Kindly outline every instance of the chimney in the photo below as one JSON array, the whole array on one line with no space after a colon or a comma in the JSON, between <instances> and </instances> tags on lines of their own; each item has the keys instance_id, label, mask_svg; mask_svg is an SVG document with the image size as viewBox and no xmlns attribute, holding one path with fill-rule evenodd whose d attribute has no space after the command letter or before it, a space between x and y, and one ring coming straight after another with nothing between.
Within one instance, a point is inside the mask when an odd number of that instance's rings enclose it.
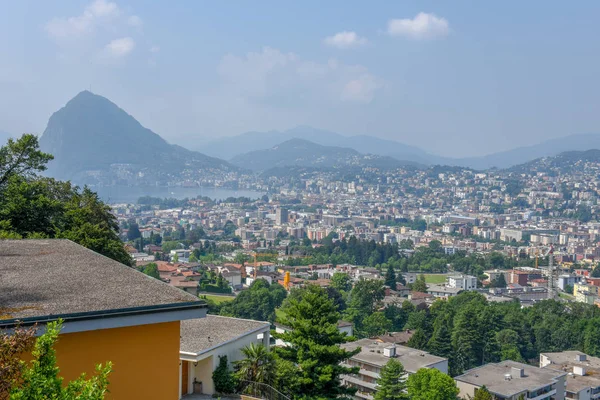
<instances>
[{"instance_id":1,"label":"chimney","mask_svg":"<svg viewBox=\"0 0 600 400\"><path fill-rule=\"evenodd\" d=\"M384 356L390 358L394 358L396 355L396 347L397 346L394 345L384 348Z\"/></svg>"},{"instance_id":2,"label":"chimney","mask_svg":"<svg viewBox=\"0 0 600 400\"><path fill-rule=\"evenodd\" d=\"M576 354L575 359L575 361L582 362L587 360L587 355L585 354Z\"/></svg>"},{"instance_id":3,"label":"chimney","mask_svg":"<svg viewBox=\"0 0 600 400\"><path fill-rule=\"evenodd\" d=\"M519 377L521 378L525 376L523 368L511 367L511 375L515 377Z\"/></svg>"}]
</instances>

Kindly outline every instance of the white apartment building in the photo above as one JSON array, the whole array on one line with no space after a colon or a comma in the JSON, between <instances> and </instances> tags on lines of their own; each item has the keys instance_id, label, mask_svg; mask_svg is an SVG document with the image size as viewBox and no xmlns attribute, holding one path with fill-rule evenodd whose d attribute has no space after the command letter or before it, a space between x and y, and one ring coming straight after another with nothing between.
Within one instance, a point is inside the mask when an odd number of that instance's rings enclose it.
<instances>
[{"instance_id":1,"label":"white apartment building","mask_svg":"<svg viewBox=\"0 0 600 400\"><path fill-rule=\"evenodd\" d=\"M454 288L464 290L475 290L477 287L477 278L473 276L467 275L453 275L447 277L447 281L446 286L450 288Z\"/></svg>"}]
</instances>

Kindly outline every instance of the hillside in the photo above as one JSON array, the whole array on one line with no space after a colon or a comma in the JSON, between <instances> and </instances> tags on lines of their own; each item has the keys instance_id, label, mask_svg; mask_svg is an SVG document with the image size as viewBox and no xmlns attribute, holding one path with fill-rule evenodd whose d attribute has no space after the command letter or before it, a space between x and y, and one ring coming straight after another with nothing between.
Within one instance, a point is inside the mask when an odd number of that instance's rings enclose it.
<instances>
[{"instance_id":1,"label":"hillside","mask_svg":"<svg viewBox=\"0 0 600 400\"><path fill-rule=\"evenodd\" d=\"M106 98L84 91L73 98L61 109L52 115L40 140L42 150L53 154L56 159L49 164L49 175L62 179L71 179L82 183L93 182L93 177L104 174L108 171L117 176L126 170L125 176L147 174L153 179L159 179L164 175L181 173L184 169L231 169L227 162L179 147L168 143L157 134L142 126L137 120Z\"/></svg>"},{"instance_id":2,"label":"hillside","mask_svg":"<svg viewBox=\"0 0 600 400\"><path fill-rule=\"evenodd\" d=\"M294 138L307 140L323 146L340 146L352 149L364 154L375 154L424 164L429 163L431 155L416 147L407 145L391 140L382 139L377 137L364 135L352 136L345 136L338 133L306 126L300 126L285 131L247 132L236 136L222 138L208 143L203 146L203 151L212 156L228 159L250 151L267 149Z\"/></svg>"},{"instance_id":3,"label":"hillside","mask_svg":"<svg viewBox=\"0 0 600 400\"><path fill-rule=\"evenodd\" d=\"M231 163L242 168L246 168L256 171L264 171L272 168L289 166L319 168L336 168L356 166L369 166L381 168L392 168L402 166L408 163L393 158L374 155L364 155L353 149L331 146L325 146L303 139L291 139L266 150L258 150L239 155L231 159Z\"/></svg>"},{"instance_id":4,"label":"hillside","mask_svg":"<svg viewBox=\"0 0 600 400\"><path fill-rule=\"evenodd\" d=\"M597 171L600 167L600 150L596 149L582 151L571 151L563 152L558 155L540 158L513 167L508 170L519 173L530 173L543 172L552 174L563 173L582 172L587 168L592 168Z\"/></svg>"}]
</instances>

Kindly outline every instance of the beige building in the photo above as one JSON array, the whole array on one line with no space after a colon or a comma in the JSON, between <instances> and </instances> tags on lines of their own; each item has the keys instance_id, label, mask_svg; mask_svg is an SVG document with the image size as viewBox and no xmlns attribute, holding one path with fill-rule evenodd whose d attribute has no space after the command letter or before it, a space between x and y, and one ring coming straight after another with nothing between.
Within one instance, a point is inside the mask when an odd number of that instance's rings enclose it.
<instances>
[{"instance_id":1,"label":"beige building","mask_svg":"<svg viewBox=\"0 0 600 400\"><path fill-rule=\"evenodd\" d=\"M359 374L341 376L343 384L349 386L357 388L355 399L363 399L372 400L377 390L377 382L381 368L386 365L389 360L393 358L401 362L405 370L409 374L415 373L422 368L434 368L439 370L444 373L448 373L448 359L432 355L427 352L407 347L383 342L372 339L363 339L356 341L343 344L340 346L349 351L354 350L360 346L361 352L352 357L343 365L349 367L360 367Z\"/></svg>"},{"instance_id":2,"label":"beige building","mask_svg":"<svg viewBox=\"0 0 600 400\"><path fill-rule=\"evenodd\" d=\"M474 396L476 391L484 386L498 400L518 400L521 395L527 400L565 400L565 380L568 372L536 367L508 360L498 363L491 363L468 371L461 375L454 378L460 391L459 398L466 399Z\"/></svg>"},{"instance_id":3,"label":"beige building","mask_svg":"<svg viewBox=\"0 0 600 400\"><path fill-rule=\"evenodd\" d=\"M544 353L540 354L540 367L567 372L566 383L566 394L565 398L571 400L591 400L600 398L600 358L596 357L592 357L578 351L565 351L556 353Z\"/></svg>"}]
</instances>

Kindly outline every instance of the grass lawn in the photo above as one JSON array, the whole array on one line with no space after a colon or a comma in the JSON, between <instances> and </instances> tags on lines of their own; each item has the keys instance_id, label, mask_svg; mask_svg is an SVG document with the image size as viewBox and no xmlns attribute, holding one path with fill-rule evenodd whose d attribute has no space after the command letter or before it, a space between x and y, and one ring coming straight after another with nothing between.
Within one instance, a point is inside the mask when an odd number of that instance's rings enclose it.
<instances>
[{"instance_id":1,"label":"grass lawn","mask_svg":"<svg viewBox=\"0 0 600 400\"><path fill-rule=\"evenodd\" d=\"M205 297L215 302L215 303L219 303L232 301L236 298L233 296L214 295L210 295L200 294L201 298Z\"/></svg>"},{"instance_id":2,"label":"grass lawn","mask_svg":"<svg viewBox=\"0 0 600 400\"><path fill-rule=\"evenodd\" d=\"M448 275L442 274L424 274L426 283L433 284L438 284L445 283L446 281L446 276Z\"/></svg>"}]
</instances>

